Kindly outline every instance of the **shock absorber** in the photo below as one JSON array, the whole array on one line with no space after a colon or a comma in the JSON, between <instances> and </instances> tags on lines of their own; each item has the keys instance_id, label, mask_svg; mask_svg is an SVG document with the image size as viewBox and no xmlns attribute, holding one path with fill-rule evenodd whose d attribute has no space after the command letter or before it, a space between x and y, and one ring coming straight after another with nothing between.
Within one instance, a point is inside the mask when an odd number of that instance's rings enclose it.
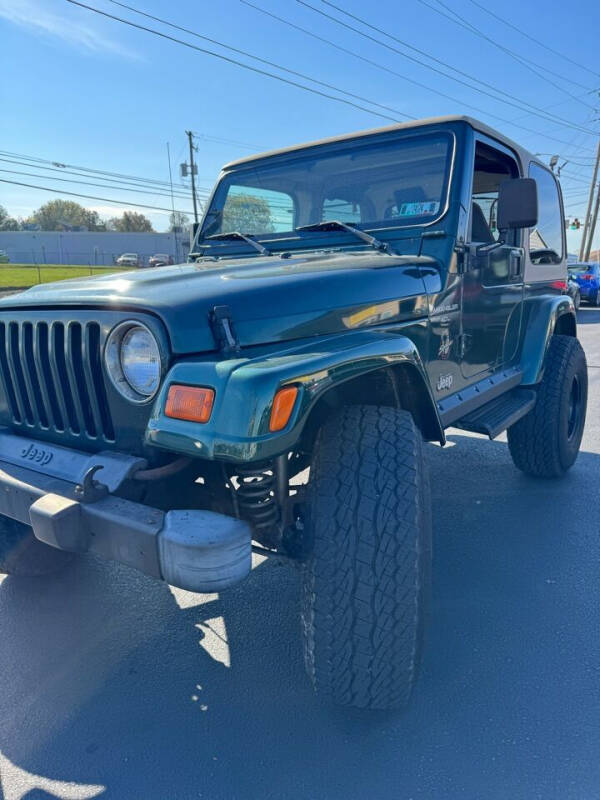
<instances>
[{"instance_id":1,"label":"shock absorber","mask_svg":"<svg viewBox=\"0 0 600 800\"><path fill-rule=\"evenodd\" d=\"M276 494L276 477L274 465L268 462L260 464L239 465L236 469L238 483L236 493L240 516L251 523L258 540L272 546L277 543L280 514Z\"/></svg>"}]
</instances>

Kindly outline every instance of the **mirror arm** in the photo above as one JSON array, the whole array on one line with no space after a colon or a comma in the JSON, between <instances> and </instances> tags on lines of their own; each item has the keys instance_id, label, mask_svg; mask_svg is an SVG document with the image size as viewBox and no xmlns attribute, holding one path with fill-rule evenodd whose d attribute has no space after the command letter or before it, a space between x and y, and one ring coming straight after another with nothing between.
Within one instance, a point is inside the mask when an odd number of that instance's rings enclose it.
<instances>
[{"instance_id":1,"label":"mirror arm","mask_svg":"<svg viewBox=\"0 0 600 800\"><path fill-rule=\"evenodd\" d=\"M458 255L458 273L463 274L471 269L471 264L475 262L475 268L481 266L476 262L482 257L488 259L490 255L502 247L506 245L506 231L501 229L499 240L490 244L460 243L455 247L455 251Z\"/></svg>"}]
</instances>

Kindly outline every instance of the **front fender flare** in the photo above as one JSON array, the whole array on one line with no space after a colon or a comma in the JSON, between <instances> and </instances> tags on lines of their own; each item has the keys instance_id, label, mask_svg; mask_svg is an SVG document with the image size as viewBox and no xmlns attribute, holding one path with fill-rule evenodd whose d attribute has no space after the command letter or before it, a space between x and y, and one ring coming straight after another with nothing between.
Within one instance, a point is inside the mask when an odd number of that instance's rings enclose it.
<instances>
[{"instance_id":1,"label":"front fender flare","mask_svg":"<svg viewBox=\"0 0 600 800\"><path fill-rule=\"evenodd\" d=\"M387 330L377 331L360 331L334 336L252 358L244 358L216 361L190 359L176 363L168 373L155 403L146 433L146 443L171 451L206 459L242 462L265 460L292 449L299 439L312 407L325 392L337 385L375 370L409 364L415 368L424 384L434 418L437 439L444 442L444 433L428 380L415 344L407 337ZM215 389L215 402L209 423L202 424L169 418L163 413L169 386L175 383L210 387ZM272 401L277 390L288 383L299 386L299 395L287 428L274 434L268 430Z\"/></svg>"},{"instance_id":2,"label":"front fender flare","mask_svg":"<svg viewBox=\"0 0 600 800\"><path fill-rule=\"evenodd\" d=\"M523 340L521 352L521 366L523 373L522 385L533 385L539 383L543 376L545 359L551 338L564 315L570 315L572 319L571 330L576 334L576 316L572 299L567 295L555 295L551 296L535 297L525 300L522 330L523 334Z\"/></svg>"}]
</instances>

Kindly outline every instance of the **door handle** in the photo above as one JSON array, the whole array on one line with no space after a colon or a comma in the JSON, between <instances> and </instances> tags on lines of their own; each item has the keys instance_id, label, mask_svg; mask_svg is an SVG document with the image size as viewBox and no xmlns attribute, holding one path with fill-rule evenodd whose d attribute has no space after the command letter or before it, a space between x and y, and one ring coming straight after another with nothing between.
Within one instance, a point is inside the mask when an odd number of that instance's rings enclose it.
<instances>
[{"instance_id":1,"label":"door handle","mask_svg":"<svg viewBox=\"0 0 600 800\"><path fill-rule=\"evenodd\" d=\"M509 260L509 277L514 278L520 275L522 270L523 256L523 250L519 248L515 248L510 251Z\"/></svg>"}]
</instances>

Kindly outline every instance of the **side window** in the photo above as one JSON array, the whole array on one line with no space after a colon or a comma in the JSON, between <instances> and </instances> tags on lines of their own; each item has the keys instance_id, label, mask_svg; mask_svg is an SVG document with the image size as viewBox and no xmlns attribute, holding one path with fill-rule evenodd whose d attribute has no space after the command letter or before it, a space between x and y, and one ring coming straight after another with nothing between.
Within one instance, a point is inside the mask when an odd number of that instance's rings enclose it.
<instances>
[{"instance_id":1,"label":"side window","mask_svg":"<svg viewBox=\"0 0 600 800\"><path fill-rule=\"evenodd\" d=\"M509 156L482 142L476 143L471 214L471 241L479 243L487 243L491 244L499 239L499 232L497 228L497 204L499 187L502 182L511 178L518 177L518 168L516 162ZM511 232L508 244L516 245L515 232Z\"/></svg>"},{"instance_id":2,"label":"side window","mask_svg":"<svg viewBox=\"0 0 600 800\"><path fill-rule=\"evenodd\" d=\"M536 227L530 229L529 239L530 259L535 264L546 264L561 263L564 254L563 225L558 187L554 178L550 172L537 164L531 163L528 175L536 180L538 193L538 223Z\"/></svg>"}]
</instances>

